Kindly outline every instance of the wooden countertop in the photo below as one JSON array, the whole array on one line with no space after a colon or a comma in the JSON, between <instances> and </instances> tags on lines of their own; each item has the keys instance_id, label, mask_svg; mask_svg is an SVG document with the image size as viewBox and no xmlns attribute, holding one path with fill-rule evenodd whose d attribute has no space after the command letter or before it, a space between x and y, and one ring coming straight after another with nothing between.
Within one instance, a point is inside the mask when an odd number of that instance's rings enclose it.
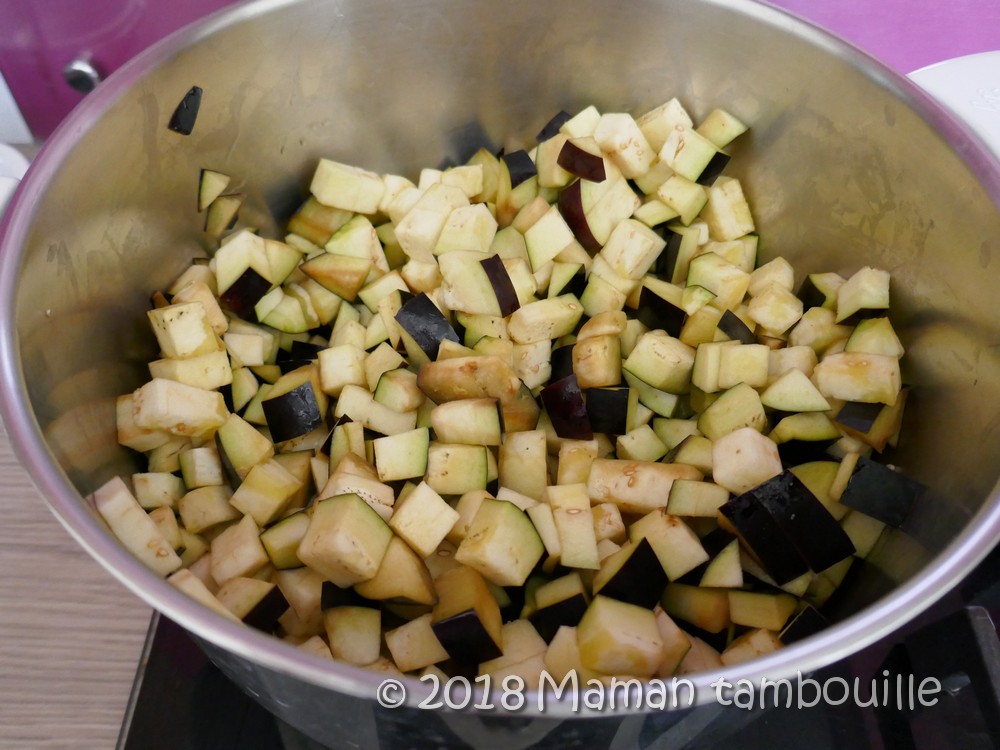
<instances>
[{"instance_id":1,"label":"wooden countertop","mask_svg":"<svg viewBox=\"0 0 1000 750\"><path fill-rule=\"evenodd\" d=\"M106 750L115 746L150 619L151 609L117 582L74 541L52 515L11 450L6 433L0 425L0 608L0 748L7 750Z\"/></svg>"}]
</instances>

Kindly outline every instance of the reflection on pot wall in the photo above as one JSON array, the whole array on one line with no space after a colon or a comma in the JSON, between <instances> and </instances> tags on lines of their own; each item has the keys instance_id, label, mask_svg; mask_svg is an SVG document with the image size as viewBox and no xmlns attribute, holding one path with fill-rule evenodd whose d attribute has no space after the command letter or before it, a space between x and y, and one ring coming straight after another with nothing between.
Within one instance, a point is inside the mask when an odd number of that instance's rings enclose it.
<instances>
[{"instance_id":1,"label":"reflection on pot wall","mask_svg":"<svg viewBox=\"0 0 1000 750\"><path fill-rule=\"evenodd\" d=\"M72 0L4 0L0 5L0 70L35 139L45 139L84 95L73 89L63 78L63 69L75 59L87 59L104 78L150 45L177 29L233 2L233 0L178 0L168 3L156 3L145 0L91 0L87 2Z\"/></svg>"}]
</instances>

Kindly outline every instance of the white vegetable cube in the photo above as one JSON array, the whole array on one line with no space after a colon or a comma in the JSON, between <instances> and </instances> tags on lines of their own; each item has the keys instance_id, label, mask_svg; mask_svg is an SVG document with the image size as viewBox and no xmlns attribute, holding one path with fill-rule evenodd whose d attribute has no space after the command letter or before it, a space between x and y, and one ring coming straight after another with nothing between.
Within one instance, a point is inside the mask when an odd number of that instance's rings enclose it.
<instances>
[{"instance_id":1,"label":"white vegetable cube","mask_svg":"<svg viewBox=\"0 0 1000 750\"><path fill-rule=\"evenodd\" d=\"M425 427L419 427L412 430L375 439L372 444L379 479L384 482L421 477L426 473L429 442L429 430Z\"/></svg>"},{"instance_id":2,"label":"white vegetable cube","mask_svg":"<svg viewBox=\"0 0 1000 750\"><path fill-rule=\"evenodd\" d=\"M174 294L171 301L175 304L193 302L200 303L204 309L209 322L215 332L220 336L224 334L228 327L228 320L219 305L218 300L213 290L215 286L214 275L211 280L211 287L207 281L192 281L179 288Z\"/></svg>"},{"instance_id":3,"label":"white vegetable cube","mask_svg":"<svg viewBox=\"0 0 1000 750\"><path fill-rule=\"evenodd\" d=\"M544 499L552 509L553 519L558 536L561 552L561 564L567 567L597 570L600 566L599 558L596 546L597 540L591 504L586 485L581 484L546 486Z\"/></svg>"},{"instance_id":4,"label":"white vegetable cube","mask_svg":"<svg viewBox=\"0 0 1000 750\"><path fill-rule=\"evenodd\" d=\"M676 173L690 180L695 180L699 177L718 150L713 143L689 127L678 125L668 134L664 143L658 153L659 160L668 166Z\"/></svg>"},{"instance_id":5,"label":"white vegetable cube","mask_svg":"<svg viewBox=\"0 0 1000 750\"><path fill-rule=\"evenodd\" d=\"M204 306L199 302L188 302L149 310L147 315L161 350L166 358L184 358L219 350L218 338L209 320Z\"/></svg>"},{"instance_id":6,"label":"white vegetable cube","mask_svg":"<svg viewBox=\"0 0 1000 750\"><path fill-rule=\"evenodd\" d=\"M398 668L402 671L407 672L423 668L450 659L449 655L432 630L432 615L428 613L412 620L403 625L385 633L386 646Z\"/></svg>"},{"instance_id":7,"label":"white vegetable cube","mask_svg":"<svg viewBox=\"0 0 1000 750\"><path fill-rule=\"evenodd\" d=\"M433 251L435 255L441 255L454 250L464 250L484 253L488 252L498 228L498 224L486 205L482 203L471 204L452 209L446 220Z\"/></svg>"},{"instance_id":8,"label":"white vegetable cube","mask_svg":"<svg viewBox=\"0 0 1000 750\"><path fill-rule=\"evenodd\" d=\"M602 149L621 171L622 175L628 179L638 177L648 170L656 154L633 117L626 113L605 113L601 117L593 133L594 138Z\"/></svg>"},{"instance_id":9,"label":"white vegetable cube","mask_svg":"<svg viewBox=\"0 0 1000 750\"><path fill-rule=\"evenodd\" d=\"M803 312L803 302L789 290L776 284L772 284L756 296L752 297L749 303L749 316L757 323L770 331L779 332L785 332L801 319Z\"/></svg>"},{"instance_id":10,"label":"white vegetable cube","mask_svg":"<svg viewBox=\"0 0 1000 750\"><path fill-rule=\"evenodd\" d=\"M648 541L669 579L676 580L708 560L709 556L694 531L679 517L667 512L665 508L659 508L648 513L629 527L629 542L637 543L644 538Z\"/></svg>"},{"instance_id":11,"label":"white vegetable cube","mask_svg":"<svg viewBox=\"0 0 1000 750\"><path fill-rule=\"evenodd\" d=\"M165 472L147 472L132 474L132 483L136 499L143 508L147 510L165 506L175 509L180 498L185 494L186 490L182 479L174 474Z\"/></svg>"},{"instance_id":12,"label":"white vegetable cube","mask_svg":"<svg viewBox=\"0 0 1000 750\"><path fill-rule=\"evenodd\" d=\"M360 666L371 664L379 658L381 642L381 612L377 609L368 607L345 606L328 609L324 612L323 621L331 652L336 659Z\"/></svg>"},{"instance_id":13,"label":"white vegetable cube","mask_svg":"<svg viewBox=\"0 0 1000 750\"><path fill-rule=\"evenodd\" d=\"M395 533L401 537L416 551L423 557L431 556L459 519L459 513L425 482L421 482L416 488L396 503L389 525Z\"/></svg>"},{"instance_id":14,"label":"white vegetable cube","mask_svg":"<svg viewBox=\"0 0 1000 750\"><path fill-rule=\"evenodd\" d=\"M749 283L748 291L751 296L756 296L762 293L773 284L789 291L794 290L794 270L790 263L783 257L778 257L752 271Z\"/></svg>"},{"instance_id":15,"label":"white vegetable cube","mask_svg":"<svg viewBox=\"0 0 1000 750\"><path fill-rule=\"evenodd\" d=\"M323 205L363 214L373 214L378 210L385 188L381 177L375 173L353 166L326 159L320 159L310 185L310 190L319 202Z\"/></svg>"},{"instance_id":16,"label":"white vegetable cube","mask_svg":"<svg viewBox=\"0 0 1000 750\"><path fill-rule=\"evenodd\" d=\"M665 240L645 225L633 219L627 219L618 224L600 252L617 274L625 278L636 280L641 279L648 271L665 246Z\"/></svg>"},{"instance_id":17,"label":"white vegetable cube","mask_svg":"<svg viewBox=\"0 0 1000 750\"><path fill-rule=\"evenodd\" d=\"M207 390L213 390L232 383L233 374L229 358L225 351L219 350L182 359L161 359L149 363L149 371L152 378L164 378Z\"/></svg>"},{"instance_id":18,"label":"white vegetable cube","mask_svg":"<svg viewBox=\"0 0 1000 750\"><path fill-rule=\"evenodd\" d=\"M154 521L141 506L120 477L115 477L96 490L92 496L95 507L119 541L145 565L159 574L165 576L181 567L181 561Z\"/></svg>"},{"instance_id":19,"label":"white vegetable cube","mask_svg":"<svg viewBox=\"0 0 1000 750\"><path fill-rule=\"evenodd\" d=\"M215 446L210 444L196 448L190 448L179 453L179 461L184 484L187 488L192 489L203 486L220 485L224 483L225 478L219 454Z\"/></svg>"},{"instance_id":20,"label":"white vegetable cube","mask_svg":"<svg viewBox=\"0 0 1000 750\"><path fill-rule=\"evenodd\" d=\"M671 393L684 393L689 389L695 358L695 350L691 347L659 330L644 333L622 365L623 369L654 388Z\"/></svg>"},{"instance_id":21,"label":"white vegetable cube","mask_svg":"<svg viewBox=\"0 0 1000 750\"><path fill-rule=\"evenodd\" d=\"M302 562L336 585L345 588L375 577L392 537L392 531L375 511L356 494L350 493L325 499L315 504L308 528L299 546L298 555Z\"/></svg>"},{"instance_id":22,"label":"white vegetable cube","mask_svg":"<svg viewBox=\"0 0 1000 750\"><path fill-rule=\"evenodd\" d=\"M459 187L471 199L482 193L484 185L484 170L482 164L467 164L452 167L442 172L439 181L443 184Z\"/></svg>"},{"instance_id":23,"label":"white vegetable cube","mask_svg":"<svg viewBox=\"0 0 1000 750\"><path fill-rule=\"evenodd\" d=\"M190 570L185 568L176 571L167 579L168 583L189 596L196 601L225 617L235 622L239 622L238 618L218 600L201 579Z\"/></svg>"},{"instance_id":24,"label":"white vegetable cube","mask_svg":"<svg viewBox=\"0 0 1000 750\"><path fill-rule=\"evenodd\" d=\"M243 332L230 332L223 334L223 342L229 354L233 360L241 365L251 367L265 364L270 348L265 337L253 333Z\"/></svg>"},{"instance_id":25,"label":"white vegetable cube","mask_svg":"<svg viewBox=\"0 0 1000 750\"><path fill-rule=\"evenodd\" d=\"M814 368L813 379L819 390L825 397L844 400L894 405L901 389L901 377L898 358L893 356L855 352L843 352L825 356Z\"/></svg>"},{"instance_id":26,"label":"white vegetable cube","mask_svg":"<svg viewBox=\"0 0 1000 750\"><path fill-rule=\"evenodd\" d=\"M763 629L757 629L748 632L733 641L720 655L723 664L728 666L745 662L761 657L782 647L783 645L774 632Z\"/></svg>"},{"instance_id":27,"label":"white vegetable cube","mask_svg":"<svg viewBox=\"0 0 1000 750\"><path fill-rule=\"evenodd\" d=\"M694 257L690 264L687 282L689 286L702 286L717 296L712 303L720 309L733 310L740 305L748 289L750 274L734 265L715 253L710 252Z\"/></svg>"},{"instance_id":28,"label":"white vegetable cube","mask_svg":"<svg viewBox=\"0 0 1000 750\"><path fill-rule=\"evenodd\" d=\"M818 361L818 357L812 347L799 345L800 346L788 346L778 349L769 350L769 381L774 380L792 369L798 369L808 376L812 375L813 370Z\"/></svg>"},{"instance_id":29,"label":"white vegetable cube","mask_svg":"<svg viewBox=\"0 0 1000 750\"><path fill-rule=\"evenodd\" d=\"M230 501L234 507L253 518L259 526L265 527L281 516L293 495L301 489L303 483L274 458L253 466L233 495Z\"/></svg>"},{"instance_id":30,"label":"white vegetable cube","mask_svg":"<svg viewBox=\"0 0 1000 750\"><path fill-rule=\"evenodd\" d=\"M889 307L890 295L890 275L888 271L870 267L865 267L860 269L854 274L837 289L837 302L836 319L838 323L861 309L885 309Z\"/></svg>"},{"instance_id":31,"label":"white vegetable cube","mask_svg":"<svg viewBox=\"0 0 1000 750\"><path fill-rule=\"evenodd\" d=\"M758 344L745 344L741 345L726 345L719 347L718 389L726 390L740 383L745 383L750 386L756 388L766 385L768 375L769 349L766 345Z\"/></svg>"},{"instance_id":32,"label":"white vegetable cube","mask_svg":"<svg viewBox=\"0 0 1000 750\"><path fill-rule=\"evenodd\" d=\"M829 410L831 406L805 373L801 370L792 368L772 382L761 394L761 401L763 405L773 409L789 412L821 412Z\"/></svg>"},{"instance_id":33,"label":"white vegetable cube","mask_svg":"<svg viewBox=\"0 0 1000 750\"><path fill-rule=\"evenodd\" d=\"M637 123L653 149L658 152L663 146L668 136L678 127L693 127L693 122L689 114L677 98L673 98L637 118Z\"/></svg>"},{"instance_id":34,"label":"white vegetable cube","mask_svg":"<svg viewBox=\"0 0 1000 750\"><path fill-rule=\"evenodd\" d=\"M157 377L133 392L133 419L136 425L145 429L164 430L176 435L203 437L213 434L227 419L228 413L223 396L217 391L210 391Z\"/></svg>"},{"instance_id":35,"label":"white vegetable cube","mask_svg":"<svg viewBox=\"0 0 1000 750\"><path fill-rule=\"evenodd\" d=\"M366 352L360 348L347 343L325 349L319 352L318 358L321 388L325 394L338 397L346 385L365 386L367 382L365 368Z\"/></svg>"},{"instance_id":36,"label":"white vegetable cube","mask_svg":"<svg viewBox=\"0 0 1000 750\"><path fill-rule=\"evenodd\" d=\"M514 504L504 501L485 498L455 554L455 560L479 572L483 577L500 586L522 586L544 553L544 547L538 534L528 516Z\"/></svg>"},{"instance_id":37,"label":"white vegetable cube","mask_svg":"<svg viewBox=\"0 0 1000 750\"><path fill-rule=\"evenodd\" d=\"M565 248L574 241L574 235L557 207L553 205L530 227L524 233L524 237L528 255L532 270L536 272L553 259Z\"/></svg>"},{"instance_id":38,"label":"white vegetable cube","mask_svg":"<svg viewBox=\"0 0 1000 750\"><path fill-rule=\"evenodd\" d=\"M604 674L633 675L637 677L648 677L656 672L664 657L664 646L653 610L598 595L592 601L577 627L577 639L581 660L584 666Z\"/></svg>"},{"instance_id":39,"label":"white vegetable cube","mask_svg":"<svg viewBox=\"0 0 1000 750\"><path fill-rule=\"evenodd\" d=\"M592 509L594 523L595 535L598 542L604 539L610 539L618 543L624 542L627 537L625 525L619 507L612 502L595 504Z\"/></svg>"},{"instance_id":40,"label":"white vegetable cube","mask_svg":"<svg viewBox=\"0 0 1000 750\"><path fill-rule=\"evenodd\" d=\"M251 577L271 561L260 539L260 529L251 516L244 516L239 522L227 528L214 538L211 544L211 574L216 583L220 585L235 577Z\"/></svg>"},{"instance_id":41,"label":"white vegetable cube","mask_svg":"<svg viewBox=\"0 0 1000 750\"><path fill-rule=\"evenodd\" d=\"M682 223L689 226L706 205L708 198L706 188L677 174L673 174L664 181L656 190L656 196L663 204L677 212Z\"/></svg>"},{"instance_id":42,"label":"white vegetable cube","mask_svg":"<svg viewBox=\"0 0 1000 750\"><path fill-rule=\"evenodd\" d=\"M134 397L132 393L119 396L116 400L116 424L117 440L119 444L142 453L152 451L168 444L174 439L167 430L145 428L136 424L134 416Z\"/></svg>"},{"instance_id":43,"label":"white vegetable cube","mask_svg":"<svg viewBox=\"0 0 1000 750\"><path fill-rule=\"evenodd\" d=\"M755 231L754 222L740 182L734 178L722 176L718 178L714 184L707 189L707 203L701 215L707 224L712 237L721 241L732 240Z\"/></svg>"},{"instance_id":44,"label":"white vegetable cube","mask_svg":"<svg viewBox=\"0 0 1000 750\"><path fill-rule=\"evenodd\" d=\"M469 205L468 199L460 188L439 183L430 186L419 198L396 225L396 239L407 257L419 261L429 262L434 260L434 250L446 223L453 210L460 207Z\"/></svg>"},{"instance_id":45,"label":"white vegetable cube","mask_svg":"<svg viewBox=\"0 0 1000 750\"><path fill-rule=\"evenodd\" d=\"M735 494L740 494L781 473L782 467L776 443L750 426L735 430L715 440L713 444L713 478L715 483Z\"/></svg>"}]
</instances>

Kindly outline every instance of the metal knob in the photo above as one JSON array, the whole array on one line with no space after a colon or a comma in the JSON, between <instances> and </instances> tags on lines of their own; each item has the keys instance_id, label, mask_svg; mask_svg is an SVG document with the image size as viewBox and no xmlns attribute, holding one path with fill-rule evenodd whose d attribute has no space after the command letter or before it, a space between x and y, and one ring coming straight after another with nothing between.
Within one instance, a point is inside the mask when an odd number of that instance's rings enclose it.
<instances>
[{"instance_id":1,"label":"metal knob","mask_svg":"<svg viewBox=\"0 0 1000 750\"><path fill-rule=\"evenodd\" d=\"M81 56L70 62L62 71L63 78L73 89L81 93L90 93L102 80L101 74L90 61L88 57Z\"/></svg>"}]
</instances>

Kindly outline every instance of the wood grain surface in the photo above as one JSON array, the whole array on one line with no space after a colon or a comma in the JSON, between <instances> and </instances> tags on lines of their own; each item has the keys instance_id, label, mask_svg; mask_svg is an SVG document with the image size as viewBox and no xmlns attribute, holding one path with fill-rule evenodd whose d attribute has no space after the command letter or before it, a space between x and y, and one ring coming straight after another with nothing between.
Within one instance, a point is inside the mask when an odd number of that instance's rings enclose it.
<instances>
[{"instance_id":1,"label":"wood grain surface","mask_svg":"<svg viewBox=\"0 0 1000 750\"><path fill-rule=\"evenodd\" d=\"M51 513L12 452L7 436L0 424L0 650L0 748L7 750L65 749L70 750L105 750L115 746L151 614L150 608L119 584L80 548Z\"/></svg>"}]
</instances>

